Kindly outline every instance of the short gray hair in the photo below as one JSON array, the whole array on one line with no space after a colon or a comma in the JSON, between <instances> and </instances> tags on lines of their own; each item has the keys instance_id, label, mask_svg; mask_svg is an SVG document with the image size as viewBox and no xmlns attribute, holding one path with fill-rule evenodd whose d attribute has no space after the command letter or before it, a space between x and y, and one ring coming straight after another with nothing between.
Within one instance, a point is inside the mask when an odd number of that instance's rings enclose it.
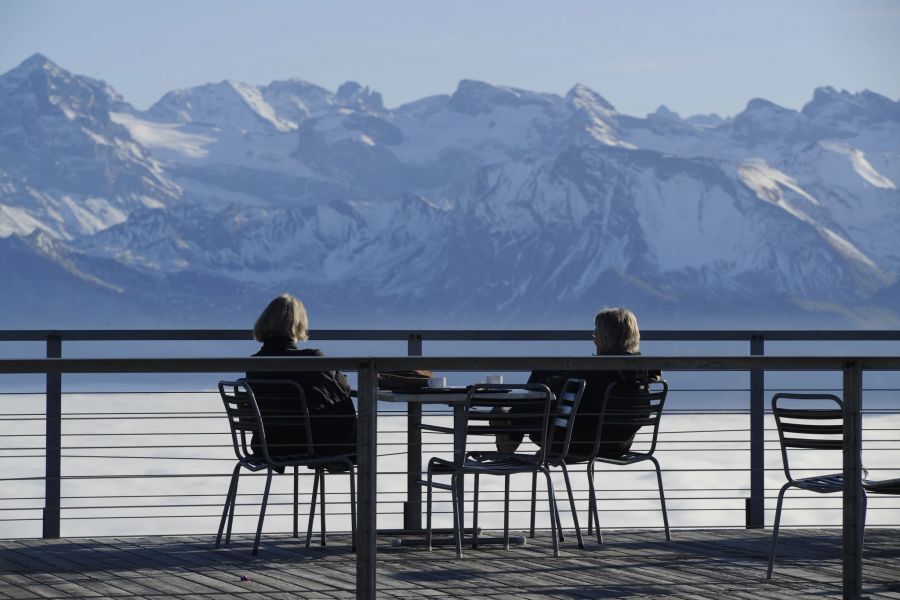
<instances>
[{"instance_id":1,"label":"short gray hair","mask_svg":"<svg viewBox=\"0 0 900 600\"><path fill-rule=\"evenodd\" d=\"M624 352L635 353L639 351L640 345L640 333L636 317L633 312L625 308L604 308L595 315L595 331L594 335L597 342L598 351L609 352Z\"/></svg>"},{"instance_id":2,"label":"short gray hair","mask_svg":"<svg viewBox=\"0 0 900 600\"><path fill-rule=\"evenodd\" d=\"M301 301L289 294L285 293L272 300L259 316L255 323L253 332L255 340L262 342L269 338L277 337L288 338L298 341L308 340L308 319L307 312Z\"/></svg>"}]
</instances>

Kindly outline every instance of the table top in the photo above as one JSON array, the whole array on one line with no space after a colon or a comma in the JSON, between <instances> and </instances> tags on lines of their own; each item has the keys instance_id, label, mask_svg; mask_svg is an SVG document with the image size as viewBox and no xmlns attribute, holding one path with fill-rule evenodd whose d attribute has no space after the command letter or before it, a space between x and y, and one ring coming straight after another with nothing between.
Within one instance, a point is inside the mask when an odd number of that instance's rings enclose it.
<instances>
[{"instance_id":1,"label":"table top","mask_svg":"<svg viewBox=\"0 0 900 600\"><path fill-rule=\"evenodd\" d=\"M450 387L446 388L428 388L401 390L388 390L378 389L376 398L380 401L425 404L445 404L464 403L467 397L467 391L465 387ZM485 391L479 392L479 396L490 394L517 400L537 399L545 396L540 392L521 390L499 390L495 392L489 392Z\"/></svg>"}]
</instances>

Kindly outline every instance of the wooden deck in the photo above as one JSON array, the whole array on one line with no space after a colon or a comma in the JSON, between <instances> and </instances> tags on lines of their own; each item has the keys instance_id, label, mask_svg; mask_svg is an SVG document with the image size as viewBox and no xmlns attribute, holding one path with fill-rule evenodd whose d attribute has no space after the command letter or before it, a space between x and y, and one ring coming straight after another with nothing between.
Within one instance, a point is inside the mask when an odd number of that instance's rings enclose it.
<instances>
[{"instance_id":1,"label":"wooden deck","mask_svg":"<svg viewBox=\"0 0 900 600\"><path fill-rule=\"evenodd\" d=\"M379 598L451 597L456 598L654 598L816 598L841 597L841 546L839 530L785 530L779 542L779 558L772 582L765 581L765 569L770 530L694 530L673 532L673 541L667 544L659 531L608 531L602 547L591 541L585 550L578 550L572 537L566 537L561 558L553 559L547 533L507 552L500 547L466 548L464 560L453 559L452 547L438 547L431 553L420 547L391 547L389 539L380 540L378 570ZM0 598L33 599L94 598L270 599L354 597L355 563L345 535L331 537L326 548L305 549L300 541L286 536L264 536L258 559L250 556L251 537L239 535L228 549L212 550L212 537L159 537L0 541ZM864 595L874 598L900 598L900 529L867 531L864 567ZM249 576L251 581L241 582L241 575Z\"/></svg>"}]
</instances>

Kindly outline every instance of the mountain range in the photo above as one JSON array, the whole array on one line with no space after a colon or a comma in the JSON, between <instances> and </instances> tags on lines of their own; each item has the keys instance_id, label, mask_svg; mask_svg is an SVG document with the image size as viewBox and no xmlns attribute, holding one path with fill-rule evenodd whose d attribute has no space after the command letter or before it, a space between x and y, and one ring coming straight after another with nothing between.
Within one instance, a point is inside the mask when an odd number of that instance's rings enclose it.
<instances>
[{"instance_id":1,"label":"mountain range","mask_svg":"<svg viewBox=\"0 0 900 600\"><path fill-rule=\"evenodd\" d=\"M452 94L433 96L387 109L379 93L350 81L333 92L296 78L258 86L229 80L170 92L145 111L135 109L107 83L73 74L38 53L0 77L0 327L247 326L272 295L288 290L306 302L314 327L589 327L592 314L603 305L630 305L647 327L833 326L893 327L900 323L900 102L875 93L818 88L799 112L756 98L735 116L701 115L683 118L664 106L643 118L621 114L597 92L577 84L563 96L463 79Z\"/></svg>"}]
</instances>

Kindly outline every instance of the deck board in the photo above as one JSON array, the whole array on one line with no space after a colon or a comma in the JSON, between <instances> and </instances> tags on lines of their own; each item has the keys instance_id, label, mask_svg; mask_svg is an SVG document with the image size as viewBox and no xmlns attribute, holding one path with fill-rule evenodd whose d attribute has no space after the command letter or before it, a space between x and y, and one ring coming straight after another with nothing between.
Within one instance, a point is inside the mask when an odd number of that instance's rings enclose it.
<instances>
[{"instance_id":1,"label":"deck board","mask_svg":"<svg viewBox=\"0 0 900 600\"><path fill-rule=\"evenodd\" d=\"M604 531L604 545L598 545L595 538L585 538L586 548L580 551L572 534L561 545L561 558L554 559L548 533L506 551L498 546L464 547L464 560L455 560L453 546L440 546L430 553L421 547L391 547L389 539L379 539L377 578L380 598L553 598L564 600L587 598L648 598L664 596L681 600L815 598L841 597L841 542L839 530L787 530L780 537L775 574L771 583L764 578L771 532L760 530L681 530L673 532L673 542L665 542L661 531ZM51 540L32 539L0 541L0 599L59 600L66 598L110 598L136 600L185 599L285 600L295 598L355 598L355 558L346 535L330 536L328 546L304 548L304 539L283 535L264 536L258 558L251 555L252 537L240 534L227 549L214 550L212 536L86 538ZM868 597L900 599L900 529L878 529L867 532L864 560L864 592ZM252 581L240 582L241 575L249 575Z\"/></svg>"}]
</instances>

